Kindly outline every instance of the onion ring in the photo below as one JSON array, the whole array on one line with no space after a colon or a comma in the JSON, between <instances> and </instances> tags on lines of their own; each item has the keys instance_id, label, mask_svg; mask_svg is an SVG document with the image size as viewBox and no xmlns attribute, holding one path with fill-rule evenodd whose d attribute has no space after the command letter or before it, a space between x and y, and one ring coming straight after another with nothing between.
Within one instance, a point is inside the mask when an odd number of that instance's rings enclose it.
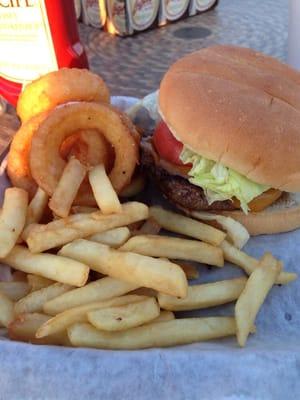
<instances>
[{"instance_id":1,"label":"onion ring","mask_svg":"<svg viewBox=\"0 0 300 400\"><path fill-rule=\"evenodd\" d=\"M118 193L129 183L134 172L138 159L139 154L138 144L134 138L138 134L131 132L136 129L132 126L131 130L121 117L120 112L108 104L102 103L93 103L82 102L65 105L64 107L54 109L39 126L32 139L30 154L30 168L33 177L38 184L48 195L52 195L65 165L65 162L60 154L60 148L63 141L74 133L74 126L77 130L94 129L103 134L106 139L114 149L115 153L115 162L109 176L113 186Z\"/></svg>"},{"instance_id":2,"label":"onion ring","mask_svg":"<svg viewBox=\"0 0 300 400\"><path fill-rule=\"evenodd\" d=\"M72 156L76 157L82 164L88 167L95 166L99 164L104 164L107 172L110 172L113 166L115 157L113 149L102 134L101 134L96 130L85 130L76 133L68 137L61 146L60 153L64 160L68 160ZM82 205L87 205L92 206L96 205L96 201L92 192L88 178L86 177L81 185L75 200L73 204Z\"/></svg>"},{"instance_id":3,"label":"onion ring","mask_svg":"<svg viewBox=\"0 0 300 400\"><path fill-rule=\"evenodd\" d=\"M104 164L106 171L110 171L113 165L114 161L114 152L112 148L103 135L99 135L99 132L95 130L83 130L85 131L80 131L68 137L62 144L60 149L60 153L63 159L67 160L72 156L78 159L81 163L87 167L94 166L98 164Z\"/></svg>"},{"instance_id":4,"label":"onion ring","mask_svg":"<svg viewBox=\"0 0 300 400\"><path fill-rule=\"evenodd\" d=\"M59 70L51 72L47 74L27 85L19 98L17 106L17 114L24 123L34 116L42 112L49 111L59 105L74 101L101 102L110 102L110 96L109 91L105 83L101 77L85 69L70 68L63 68Z\"/></svg>"},{"instance_id":5,"label":"onion ring","mask_svg":"<svg viewBox=\"0 0 300 400\"><path fill-rule=\"evenodd\" d=\"M49 113L42 113L32 118L21 126L13 138L8 156L7 173L14 187L15 186L24 189L29 193L30 198L32 198L36 192L37 186L31 174L29 162L29 154L31 146L32 137L40 124L46 117Z\"/></svg>"},{"instance_id":6,"label":"onion ring","mask_svg":"<svg viewBox=\"0 0 300 400\"><path fill-rule=\"evenodd\" d=\"M132 135L134 138L137 144L140 145L141 136L142 136L137 127L133 124L132 120L128 117L128 115L124 113L120 113L120 118L122 119L123 123L125 123L130 131L131 131Z\"/></svg>"},{"instance_id":7,"label":"onion ring","mask_svg":"<svg viewBox=\"0 0 300 400\"><path fill-rule=\"evenodd\" d=\"M48 112L37 115L22 125L14 137L10 147L10 151L8 156L7 173L13 185L26 190L32 199L37 189L37 185L32 176L29 163L29 156L32 138L41 122L47 117ZM87 167L96 165L103 162L109 172L111 170L114 160L114 151L104 137L95 130L81 131L76 133L69 137L61 146L60 153L66 161L69 157L73 155ZM88 179L86 179L80 189L80 196L83 200L83 204L95 205L95 201L91 193Z\"/></svg>"}]
</instances>

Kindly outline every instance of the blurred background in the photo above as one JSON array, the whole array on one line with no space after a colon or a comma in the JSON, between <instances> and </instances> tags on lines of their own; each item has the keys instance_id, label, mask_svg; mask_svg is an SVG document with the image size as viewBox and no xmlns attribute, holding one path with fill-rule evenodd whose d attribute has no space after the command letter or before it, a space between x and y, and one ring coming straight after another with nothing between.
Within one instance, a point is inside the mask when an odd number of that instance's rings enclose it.
<instances>
[{"instance_id":1,"label":"blurred background","mask_svg":"<svg viewBox=\"0 0 300 400\"><path fill-rule=\"evenodd\" d=\"M171 63L186 53L217 43L227 43L250 47L276 57L284 61L287 60L288 16L288 0L282 0L120 0L108 0L105 6L97 0L81 0L77 5L77 13L79 20L79 30L82 43L85 45L91 69L102 75L111 89L113 94L141 97L154 90L158 87L161 77Z\"/></svg>"}]
</instances>

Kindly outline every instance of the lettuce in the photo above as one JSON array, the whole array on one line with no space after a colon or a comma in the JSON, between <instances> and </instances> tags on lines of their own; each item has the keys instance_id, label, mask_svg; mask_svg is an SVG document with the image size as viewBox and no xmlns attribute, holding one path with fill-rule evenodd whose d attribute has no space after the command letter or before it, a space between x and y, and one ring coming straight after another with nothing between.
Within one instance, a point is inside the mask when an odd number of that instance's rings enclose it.
<instances>
[{"instance_id":1,"label":"lettuce","mask_svg":"<svg viewBox=\"0 0 300 400\"><path fill-rule=\"evenodd\" d=\"M215 201L221 201L231 199L234 197L239 200L242 210L247 214L249 209L248 204L251 200L270 188L269 186L256 183L241 175L235 171L211 160L205 158L184 147L180 157L181 161L185 164L191 163L192 167L188 174L190 176L189 181L193 184L201 187L204 191L209 204L213 203Z\"/></svg>"}]
</instances>

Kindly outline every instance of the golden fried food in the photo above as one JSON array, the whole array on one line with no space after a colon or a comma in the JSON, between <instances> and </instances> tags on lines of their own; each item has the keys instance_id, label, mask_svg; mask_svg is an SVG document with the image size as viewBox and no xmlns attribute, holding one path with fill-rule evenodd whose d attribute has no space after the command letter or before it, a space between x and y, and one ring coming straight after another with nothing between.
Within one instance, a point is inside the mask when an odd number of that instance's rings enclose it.
<instances>
[{"instance_id":1,"label":"golden fried food","mask_svg":"<svg viewBox=\"0 0 300 400\"><path fill-rule=\"evenodd\" d=\"M12 185L26 190L29 194L30 198L32 198L36 192L37 186L31 174L29 162L29 154L31 146L32 136L40 124L46 117L47 113L43 113L34 117L22 125L15 135L11 144L8 158L7 169L7 173L12 183Z\"/></svg>"},{"instance_id":2,"label":"golden fried food","mask_svg":"<svg viewBox=\"0 0 300 400\"><path fill-rule=\"evenodd\" d=\"M17 106L17 113L22 121L24 123L39 113L52 110L59 105L75 101L100 102L105 102L109 103L110 99L109 91L105 83L101 77L85 69L71 68L73 69L63 68L59 70L51 72L34 81L28 85L26 87L20 96Z\"/></svg>"},{"instance_id":3,"label":"golden fried food","mask_svg":"<svg viewBox=\"0 0 300 400\"><path fill-rule=\"evenodd\" d=\"M38 127L36 132L32 139L30 155L30 166L32 175L38 185L50 195L52 195L66 163L60 155L60 148L63 141L74 133L74 126L77 130L92 129L99 131L109 142L114 149L115 153L115 160L114 165L109 175L112 184L116 191L120 192L130 181L138 161L139 153L138 144L134 138L132 131L134 127L130 130L120 116L120 112L108 104L100 103L92 103L83 102L70 104L52 111L47 117Z\"/></svg>"},{"instance_id":4,"label":"golden fried food","mask_svg":"<svg viewBox=\"0 0 300 400\"><path fill-rule=\"evenodd\" d=\"M90 129L91 130L86 130L80 131L68 137L62 144L60 149L60 153L64 160L68 160L72 156L78 159L84 166L91 167L102 163L105 167L107 172L110 172L113 166L115 157L113 148L105 138L99 131ZM89 183L88 179L86 178L81 185L75 203L78 205L92 206L97 205Z\"/></svg>"},{"instance_id":5,"label":"golden fried food","mask_svg":"<svg viewBox=\"0 0 300 400\"><path fill-rule=\"evenodd\" d=\"M29 156L32 138L41 123L49 113L43 113L34 117L27 122L23 124L14 137L12 141L8 158L7 171L9 177L13 185L26 190L32 199L37 189L37 185L32 176L29 161ZM107 171L110 171L114 162L114 152L112 147L100 132L95 130L82 130L71 135L63 142L60 148L61 157L66 160L73 155L83 164L87 166L94 166L101 163L105 165ZM81 186L79 196L79 204L92 205L96 204L92 194L88 180L86 179Z\"/></svg>"},{"instance_id":6,"label":"golden fried food","mask_svg":"<svg viewBox=\"0 0 300 400\"><path fill-rule=\"evenodd\" d=\"M106 170L110 171L113 165L114 161L114 153L113 149L104 136L100 134L97 130L84 130L76 133L68 137L62 144L60 149L60 153L64 160L68 160L72 155L76 158L84 165L88 167L91 166L95 166L99 164L105 164Z\"/></svg>"}]
</instances>

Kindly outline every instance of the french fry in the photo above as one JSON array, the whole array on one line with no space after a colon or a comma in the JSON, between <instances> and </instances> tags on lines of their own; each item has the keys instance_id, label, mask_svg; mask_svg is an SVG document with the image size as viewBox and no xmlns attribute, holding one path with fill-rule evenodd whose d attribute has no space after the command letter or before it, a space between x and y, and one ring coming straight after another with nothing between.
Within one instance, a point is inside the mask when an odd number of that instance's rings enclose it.
<instances>
[{"instance_id":1,"label":"french fry","mask_svg":"<svg viewBox=\"0 0 300 400\"><path fill-rule=\"evenodd\" d=\"M188 280L197 279L199 278L199 273L198 269L194 266L190 264L185 263L180 261L175 260L171 260L171 261L176 263L177 264L182 268L185 273Z\"/></svg>"},{"instance_id":2,"label":"french fry","mask_svg":"<svg viewBox=\"0 0 300 400\"><path fill-rule=\"evenodd\" d=\"M226 240L224 240L220 246L222 248L224 255L225 260L226 260L234 264L239 266L249 275L253 272L258 265L259 261L254 258L250 256L244 252L238 249L231 244Z\"/></svg>"},{"instance_id":3,"label":"french fry","mask_svg":"<svg viewBox=\"0 0 300 400\"><path fill-rule=\"evenodd\" d=\"M71 207L80 186L85 177L86 173L86 167L80 163L81 162L74 157L71 157L65 167L59 181L57 186L49 202L49 208L57 215L65 219L69 214Z\"/></svg>"},{"instance_id":4,"label":"french fry","mask_svg":"<svg viewBox=\"0 0 300 400\"><path fill-rule=\"evenodd\" d=\"M175 264L179 265L184 272L188 280L194 279L198 279L199 277L199 272L197 268L195 266L184 261L178 260L170 259L170 261L175 263ZM169 259L167 258L161 258L167 260Z\"/></svg>"},{"instance_id":5,"label":"french fry","mask_svg":"<svg viewBox=\"0 0 300 400\"><path fill-rule=\"evenodd\" d=\"M143 296L127 295L125 296L117 297L112 299L100 302L91 303L69 309L57 315L50 319L41 326L36 333L37 338L45 337L54 333L63 331L69 326L77 322L83 322L87 321L87 313L90 311L108 307L124 305L144 300L146 298Z\"/></svg>"},{"instance_id":6,"label":"french fry","mask_svg":"<svg viewBox=\"0 0 300 400\"><path fill-rule=\"evenodd\" d=\"M119 332L101 332L88 323L76 323L68 329L69 339L74 346L87 347L91 347L103 349L126 349L130 350L154 347L163 347L179 345L219 338L234 335L236 331L235 319L231 317L210 317L206 318L176 319L164 322L153 323Z\"/></svg>"},{"instance_id":7,"label":"french fry","mask_svg":"<svg viewBox=\"0 0 300 400\"><path fill-rule=\"evenodd\" d=\"M50 222L46 224L31 224L30 226L26 227L26 230L29 230L28 237L30 232L30 230L40 233L47 231L49 231L59 229L66 227L66 225L71 225L73 226L74 224L82 221L88 219L88 216L85 214L74 214L66 218L61 218L55 215L53 216L53 220Z\"/></svg>"},{"instance_id":8,"label":"french fry","mask_svg":"<svg viewBox=\"0 0 300 400\"><path fill-rule=\"evenodd\" d=\"M27 240L27 239L29 236L33 231L36 233L41 232L45 230L45 225L34 223L33 223L26 226L25 227L21 234L21 238L20 242L24 241L25 243Z\"/></svg>"},{"instance_id":9,"label":"french fry","mask_svg":"<svg viewBox=\"0 0 300 400\"><path fill-rule=\"evenodd\" d=\"M153 323L164 322L172 320L176 319L175 318L175 316L173 312L169 311L161 311L159 316L153 320L144 325L150 324Z\"/></svg>"},{"instance_id":10,"label":"french fry","mask_svg":"<svg viewBox=\"0 0 300 400\"><path fill-rule=\"evenodd\" d=\"M219 215L213 214L206 212L189 211L185 210L188 214L197 219L204 221L215 221L226 231L228 238L233 242L234 246L240 249L246 244L250 237L249 233L245 227L238 221L230 217Z\"/></svg>"},{"instance_id":11,"label":"french fry","mask_svg":"<svg viewBox=\"0 0 300 400\"><path fill-rule=\"evenodd\" d=\"M107 245L114 248L117 248L124 244L129 238L131 234L129 229L126 227L119 227L121 228L117 228L93 235L89 237L88 236L88 240L93 241Z\"/></svg>"},{"instance_id":12,"label":"french fry","mask_svg":"<svg viewBox=\"0 0 300 400\"><path fill-rule=\"evenodd\" d=\"M8 329L8 334L10 339L20 341L32 343L37 344L48 344L57 345L72 346L68 338L66 331L57 333L46 337L37 339L35 335L39 327L51 318L46 315L38 313L33 313L31 314L21 314L9 324Z\"/></svg>"},{"instance_id":13,"label":"french fry","mask_svg":"<svg viewBox=\"0 0 300 400\"><path fill-rule=\"evenodd\" d=\"M155 219L151 218L145 221L145 222L139 229L134 231L133 234L134 235L142 235L149 234L156 235L160 232L161 228L161 226L157 223Z\"/></svg>"},{"instance_id":14,"label":"french fry","mask_svg":"<svg viewBox=\"0 0 300 400\"><path fill-rule=\"evenodd\" d=\"M130 292L129 294L142 296L153 297L157 297L157 291L153 289L143 287L139 287L139 288Z\"/></svg>"},{"instance_id":15,"label":"french fry","mask_svg":"<svg viewBox=\"0 0 300 400\"><path fill-rule=\"evenodd\" d=\"M99 209L95 207L83 206L72 206L71 209L71 214L86 213L90 213L99 211Z\"/></svg>"},{"instance_id":16,"label":"french fry","mask_svg":"<svg viewBox=\"0 0 300 400\"><path fill-rule=\"evenodd\" d=\"M26 313L42 312L44 304L48 301L62 294L67 292L72 289L72 286L60 283L55 283L51 285L40 289L30 293L26 296L18 301L15 305L14 309L15 315Z\"/></svg>"},{"instance_id":17,"label":"french fry","mask_svg":"<svg viewBox=\"0 0 300 400\"><path fill-rule=\"evenodd\" d=\"M226 240L220 245L224 253L224 259L240 267L249 275L257 268L259 264L258 260L248 255L242 251L236 248L227 241ZM276 280L276 284L286 284L293 281L297 279L297 275L298 274L284 271L281 271L279 275Z\"/></svg>"},{"instance_id":18,"label":"french fry","mask_svg":"<svg viewBox=\"0 0 300 400\"><path fill-rule=\"evenodd\" d=\"M90 229L91 228L102 230L102 226L100 226L99 222L95 222L95 218L93 218L96 214L89 213L89 215L85 214L75 214L63 219L59 218L55 219L51 222L47 224L32 224L25 228L22 234L23 240L27 241L28 237L30 242L32 236L33 238L33 246L38 245L38 238L41 233L47 241L53 240L53 246L58 247L60 246L59 242L63 239L58 238L60 234L64 238L68 235L70 235L70 241L72 241L71 237L72 238L76 229L79 229L82 234L86 228ZM105 233L119 228L115 228L113 229L104 231L99 233ZM77 232L77 237L79 234ZM98 233L94 234L97 235Z\"/></svg>"},{"instance_id":19,"label":"french fry","mask_svg":"<svg viewBox=\"0 0 300 400\"><path fill-rule=\"evenodd\" d=\"M1 292L0 293L0 324L5 327L8 327L9 323L13 320L14 316L14 304L12 300L5 294Z\"/></svg>"},{"instance_id":20,"label":"french fry","mask_svg":"<svg viewBox=\"0 0 300 400\"><path fill-rule=\"evenodd\" d=\"M133 222L145 219L148 217L148 207L142 203L133 202L122 205L122 210L120 213L109 215L104 215L98 212L87 214L78 214L72 215L64 219L54 221L46 225L43 229L30 232L26 240L26 241L31 252L36 253L44 251L53 248L58 247L77 239L86 237L115 228L133 223Z\"/></svg>"},{"instance_id":21,"label":"french fry","mask_svg":"<svg viewBox=\"0 0 300 400\"><path fill-rule=\"evenodd\" d=\"M152 235L142 235L138 236L135 236L129 239L119 250L122 251L129 251L147 256L158 257L163 257L182 260L189 260L221 267L224 265L223 253L221 249L205 243L194 240L190 240L178 238Z\"/></svg>"},{"instance_id":22,"label":"french fry","mask_svg":"<svg viewBox=\"0 0 300 400\"><path fill-rule=\"evenodd\" d=\"M167 260L157 259L133 253L119 251L102 244L81 239L64 246L58 253L64 256L69 257L88 263L92 269L115 278L123 280L137 285L143 287L148 287L162 292L168 294L180 297L185 297L187 290L187 282L186 277L182 269L177 265Z\"/></svg>"},{"instance_id":23,"label":"french fry","mask_svg":"<svg viewBox=\"0 0 300 400\"><path fill-rule=\"evenodd\" d=\"M32 292L49 286L55 283L53 280L48 279L41 276L36 275L32 274L28 274L27 276L27 280Z\"/></svg>"},{"instance_id":24,"label":"french fry","mask_svg":"<svg viewBox=\"0 0 300 400\"><path fill-rule=\"evenodd\" d=\"M71 308L90 303L99 301L103 301L123 295L135 289L137 286L133 284L109 277L106 277L90 283L83 287L69 291L49 301L44 304L44 313L51 315L55 315Z\"/></svg>"},{"instance_id":25,"label":"french fry","mask_svg":"<svg viewBox=\"0 0 300 400\"><path fill-rule=\"evenodd\" d=\"M4 201L0 217L0 258L7 256L17 242L25 224L28 204L28 194L25 190L17 188L9 188L5 190Z\"/></svg>"},{"instance_id":26,"label":"french fry","mask_svg":"<svg viewBox=\"0 0 300 400\"><path fill-rule=\"evenodd\" d=\"M30 287L28 283L20 281L12 281L8 282L0 282L0 291L13 301L17 301L28 294L30 290Z\"/></svg>"},{"instance_id":27,"label":"french fry","mask_svg":"<svg viewBox=\"0 0 300 400\"><path fill-rule=\"evenodd\" d=\"M197 285L189 286L188 289L188 293L186 297L182 299L160 293L158 293L158 298L159 304L162 309L174 311L178 311L200 309L221 305L231 302L237 299L240 295L245 286L247 280L244 276L240 278L232 279Z\"/></svg>"},{"instance_id":28,"label":"french fry","mask_svg":"<svg viewBox=\"0 0 300 400\"><path fill-rule=\"evenodd\" d=\"M83 286L87 281L89 272L89 268L87 265L71 259L46 253L40 254L32 254L27 248L17 245L13 249L2 261L14 268L24 272L38 275L63 283L75 286Z\"/></svg>"},{"instance_id":29,"label":"french fry","mask_svg":"<svg viewBox=\"0 0 300 400\"><path fill-rule=\"evenodd\" d=\"M26 220L25 226L31 225L32 224L39 223L42 217L47 206L49 197L45 191L39 187L38 188L34 196L28 206Z\"/></svg>"},{"instance_id":30,"label":"french fry","mask_svg":"<svg viewBox=\"0 0 300 400\"><path fill-rule=\"evenodd\" d=\"M89 171L89 181L92 188L93 193L98 206L103 214L119 213L122 211L122 207L117 195L106 173L103 165L97 165Z\"/></svg>"},{"instance_id":31,"label":"french fry","mask_svg":"<svg viewBox=\"0 0 300 400\"><path fill-rule=\"evenodd\" d=\"M243 347L245 345L248 336L254 323L256 316L264 301L268 293L271 289L277 278L281 268L277 260L270 254L266 253L261 259L258 267L253 272L248 279L246 284L242 292L235 305L235 315L237 327L237 337L239 345Z\"/></svg>"},{"instance_id":32,"label":"french fry","mask_svg":"<svg viewBox=\"0 0 300 400\"><path fill-rule=\"evenodd\" d=\"M142 325L158 317L161 311L155 298L149 298L140 302L125 305L116 307L111 307L103 309L91 311L86 314L89 322L98 329L105 331L121 331Z\"/></svg>"},{"instance_id":33,"label":"french fry","mask_svg":"<svg viewBox=\"0 0 300 400\"><path fill-rule=\"evenodd\" d=\"M225 233L211 226L182 215L168 211L156 206L157 207L150 207L149 212L151 217L154 218L161 227L169 231L185 235L205 242L213 245L218 246L225 239L226 235Z\"/></svg>"}]
</instances>

